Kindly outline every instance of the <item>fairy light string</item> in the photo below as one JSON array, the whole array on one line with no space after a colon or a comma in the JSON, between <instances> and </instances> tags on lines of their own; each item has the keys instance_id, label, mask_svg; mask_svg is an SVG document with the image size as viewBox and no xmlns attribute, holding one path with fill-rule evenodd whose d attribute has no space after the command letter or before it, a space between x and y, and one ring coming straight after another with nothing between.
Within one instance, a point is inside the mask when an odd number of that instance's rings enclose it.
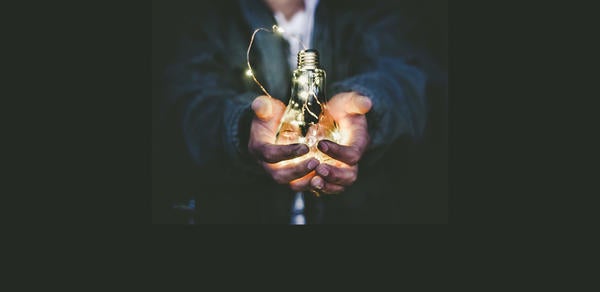
<instances>
[{"instance_id":1,"label":"fairy light string","mask_svg":"<svg viewBox=\"0 0 600 292\"><path fill-rule=\"evenodd\" d=\"M271 29L269 29L262 27L255 29L251 37L250 42L248 46L246 54L247 67L246 75L252 78L255 83L259 86L263 93L268 96L272 98L272 97L268 91L256 77L250 61L250 54L254 40L258 32L263 31L275 34L275 35L286 36L296 41L301 45L304 50L308 49L307 48L303 41L297 35L288 33L280 27L274 24ZM302 107L302 114L306 110L310 114L318 120L318 116L309 109L307 103L308 98L304 98L304 103ZM318 99L316 95L313 90L309 90L307 93L311 95L316 101L319 105L323 106Z\"/></svg>"},{"instance_id":2,"label":"fairy light string","mask_svg":"<svg viewBox=\"0 0 600 292\"><path fill-rule=\"evenodd\" d=\"M293 39L299 42L303 49L307 49L305 45L302 41L297 35L293 34L286 33L283 29L276 25L272 25L272 29L269 29L262 27L255 29L251 37L250 42L247 49L246 55L247 67L246 75L252 78L253 80L267 96L272 97L262 84L257 80L250 62L250 53L256 34L261 31L269 32L274 34L283 36L284 35L288 36Z\"/></svg>"}]
</instances>

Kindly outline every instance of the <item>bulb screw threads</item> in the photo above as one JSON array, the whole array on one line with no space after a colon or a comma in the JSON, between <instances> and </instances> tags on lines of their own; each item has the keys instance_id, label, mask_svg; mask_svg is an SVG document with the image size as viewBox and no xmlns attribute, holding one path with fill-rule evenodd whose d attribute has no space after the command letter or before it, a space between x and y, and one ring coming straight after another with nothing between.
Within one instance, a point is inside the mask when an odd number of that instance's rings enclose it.
<instances>
[{"instance_id":1,"label":"bulb screw threads","mask_svg":"<svg viewBox=\"0 0 600 292\"><path fill-rule=\"evenodd\" d=\"M317 69L319 66L319 55L317 50L313 49L308 49L306 50L301 50L298 54L298 61L297 63L298 69Z\"/></svg>"}]
</instances>

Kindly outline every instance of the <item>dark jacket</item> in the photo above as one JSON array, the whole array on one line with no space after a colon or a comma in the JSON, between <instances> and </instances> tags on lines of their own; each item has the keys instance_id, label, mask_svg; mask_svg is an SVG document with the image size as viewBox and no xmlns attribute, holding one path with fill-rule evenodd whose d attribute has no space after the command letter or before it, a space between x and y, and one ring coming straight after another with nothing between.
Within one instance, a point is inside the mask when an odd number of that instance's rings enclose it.
<instances>
[{"instance_id":1,"label":"dark jacket","mask_svg":"<svg viewBox=\"0 0 600 292\"><path fill-rule=\"evenodd\" d=\"M198 198L198 214L200 222L238 222L287 223L292 193L286 186L276 186L247 152L248 133L252 115L250 104L255 97L263 93L250 79L245 77L246 63L245 54L252 31L259 27L271 28L276 22L265 4L259 0L241 0L226 4L213 4L191 16L181 37L175 61L168 67L166 77L166 97L173 110L173 116L179 131L189 159L193 162L194 170L189 188ZM320 52L320 61L327 74L327 95L331 97L339 92L356 91L373 99L373 108L367 115L371 143L359 165L358 181L344 193L322 199L325 203L325 222L357 222L390 221L395 211L384 202L392 202L382 197L390 196L390 171L402 176L401 166L384 160L402 157L389 152L405 152L419 141L425 128L427 111L426 88L428 77L414 47L394 34L402 25L402 18L382 7L352 6L321 0L316 11L312 46ZM291 69L287 62L287 43L280 37L261 32L256 37L251 58L255 73L272 95L286 103L289 97ZM379 202L370 208L369 200Z\"/></svg>"}]
</instances>

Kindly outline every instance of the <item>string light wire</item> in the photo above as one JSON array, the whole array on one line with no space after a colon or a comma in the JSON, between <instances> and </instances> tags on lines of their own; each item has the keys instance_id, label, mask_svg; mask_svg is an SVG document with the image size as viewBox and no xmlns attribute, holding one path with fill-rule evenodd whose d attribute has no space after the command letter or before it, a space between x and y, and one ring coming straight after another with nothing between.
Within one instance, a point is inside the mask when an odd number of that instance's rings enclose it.
<instances>
[{"instance_id":1,"label":"string light wire","mask_svg":"<svg viewBox=\"0 0 600 292\"><path fill-rule=\"evenodd\" d=\"M247 67L246 75L252 77L253 80L267 96L272 97L262 84L257 80L250 62L250 53L256 34L261 31L269 32L274 34L283 36L284 34L297 41L298 41L305 51L307 48L300 38L294 34L290 34L286 33L283 29L276 25L272 25L272 29L269 29L262 27L255 29L251 37L250 42L247 49L246 55Z\"/></svg>"}]
</instances>

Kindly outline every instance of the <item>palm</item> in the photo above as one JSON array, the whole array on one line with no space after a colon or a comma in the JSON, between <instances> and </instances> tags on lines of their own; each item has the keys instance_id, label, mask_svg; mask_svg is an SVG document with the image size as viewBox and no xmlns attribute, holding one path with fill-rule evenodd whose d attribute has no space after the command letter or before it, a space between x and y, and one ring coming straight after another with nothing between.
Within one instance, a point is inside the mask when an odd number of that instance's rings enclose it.
<instances>
[{"instance_id":1,"label":"palm","mask_svg":"<svg viewBox=\"0 0 600 292\"><path fill-rule=\"evenodd\" d=\"M338 126L339 139L335 139L338 143L326 140L322 140L317 144L320 151L326 154L325 158L321 160L321 164L317 167L315 172L312 172L301 178L291 182L290 186L295 190L317 189L324 193L340 193L348 186L354 183L357 177L358 169L357 164L366 148L369 142L369 137L367 129L367 122L364 114L370 110L371 104L369 99L352 92L339 94L333 97L326 105L326 109L331 117L335 120ZM327 123L332 121L321 121Z\"/></svg>"}]
</instances>

